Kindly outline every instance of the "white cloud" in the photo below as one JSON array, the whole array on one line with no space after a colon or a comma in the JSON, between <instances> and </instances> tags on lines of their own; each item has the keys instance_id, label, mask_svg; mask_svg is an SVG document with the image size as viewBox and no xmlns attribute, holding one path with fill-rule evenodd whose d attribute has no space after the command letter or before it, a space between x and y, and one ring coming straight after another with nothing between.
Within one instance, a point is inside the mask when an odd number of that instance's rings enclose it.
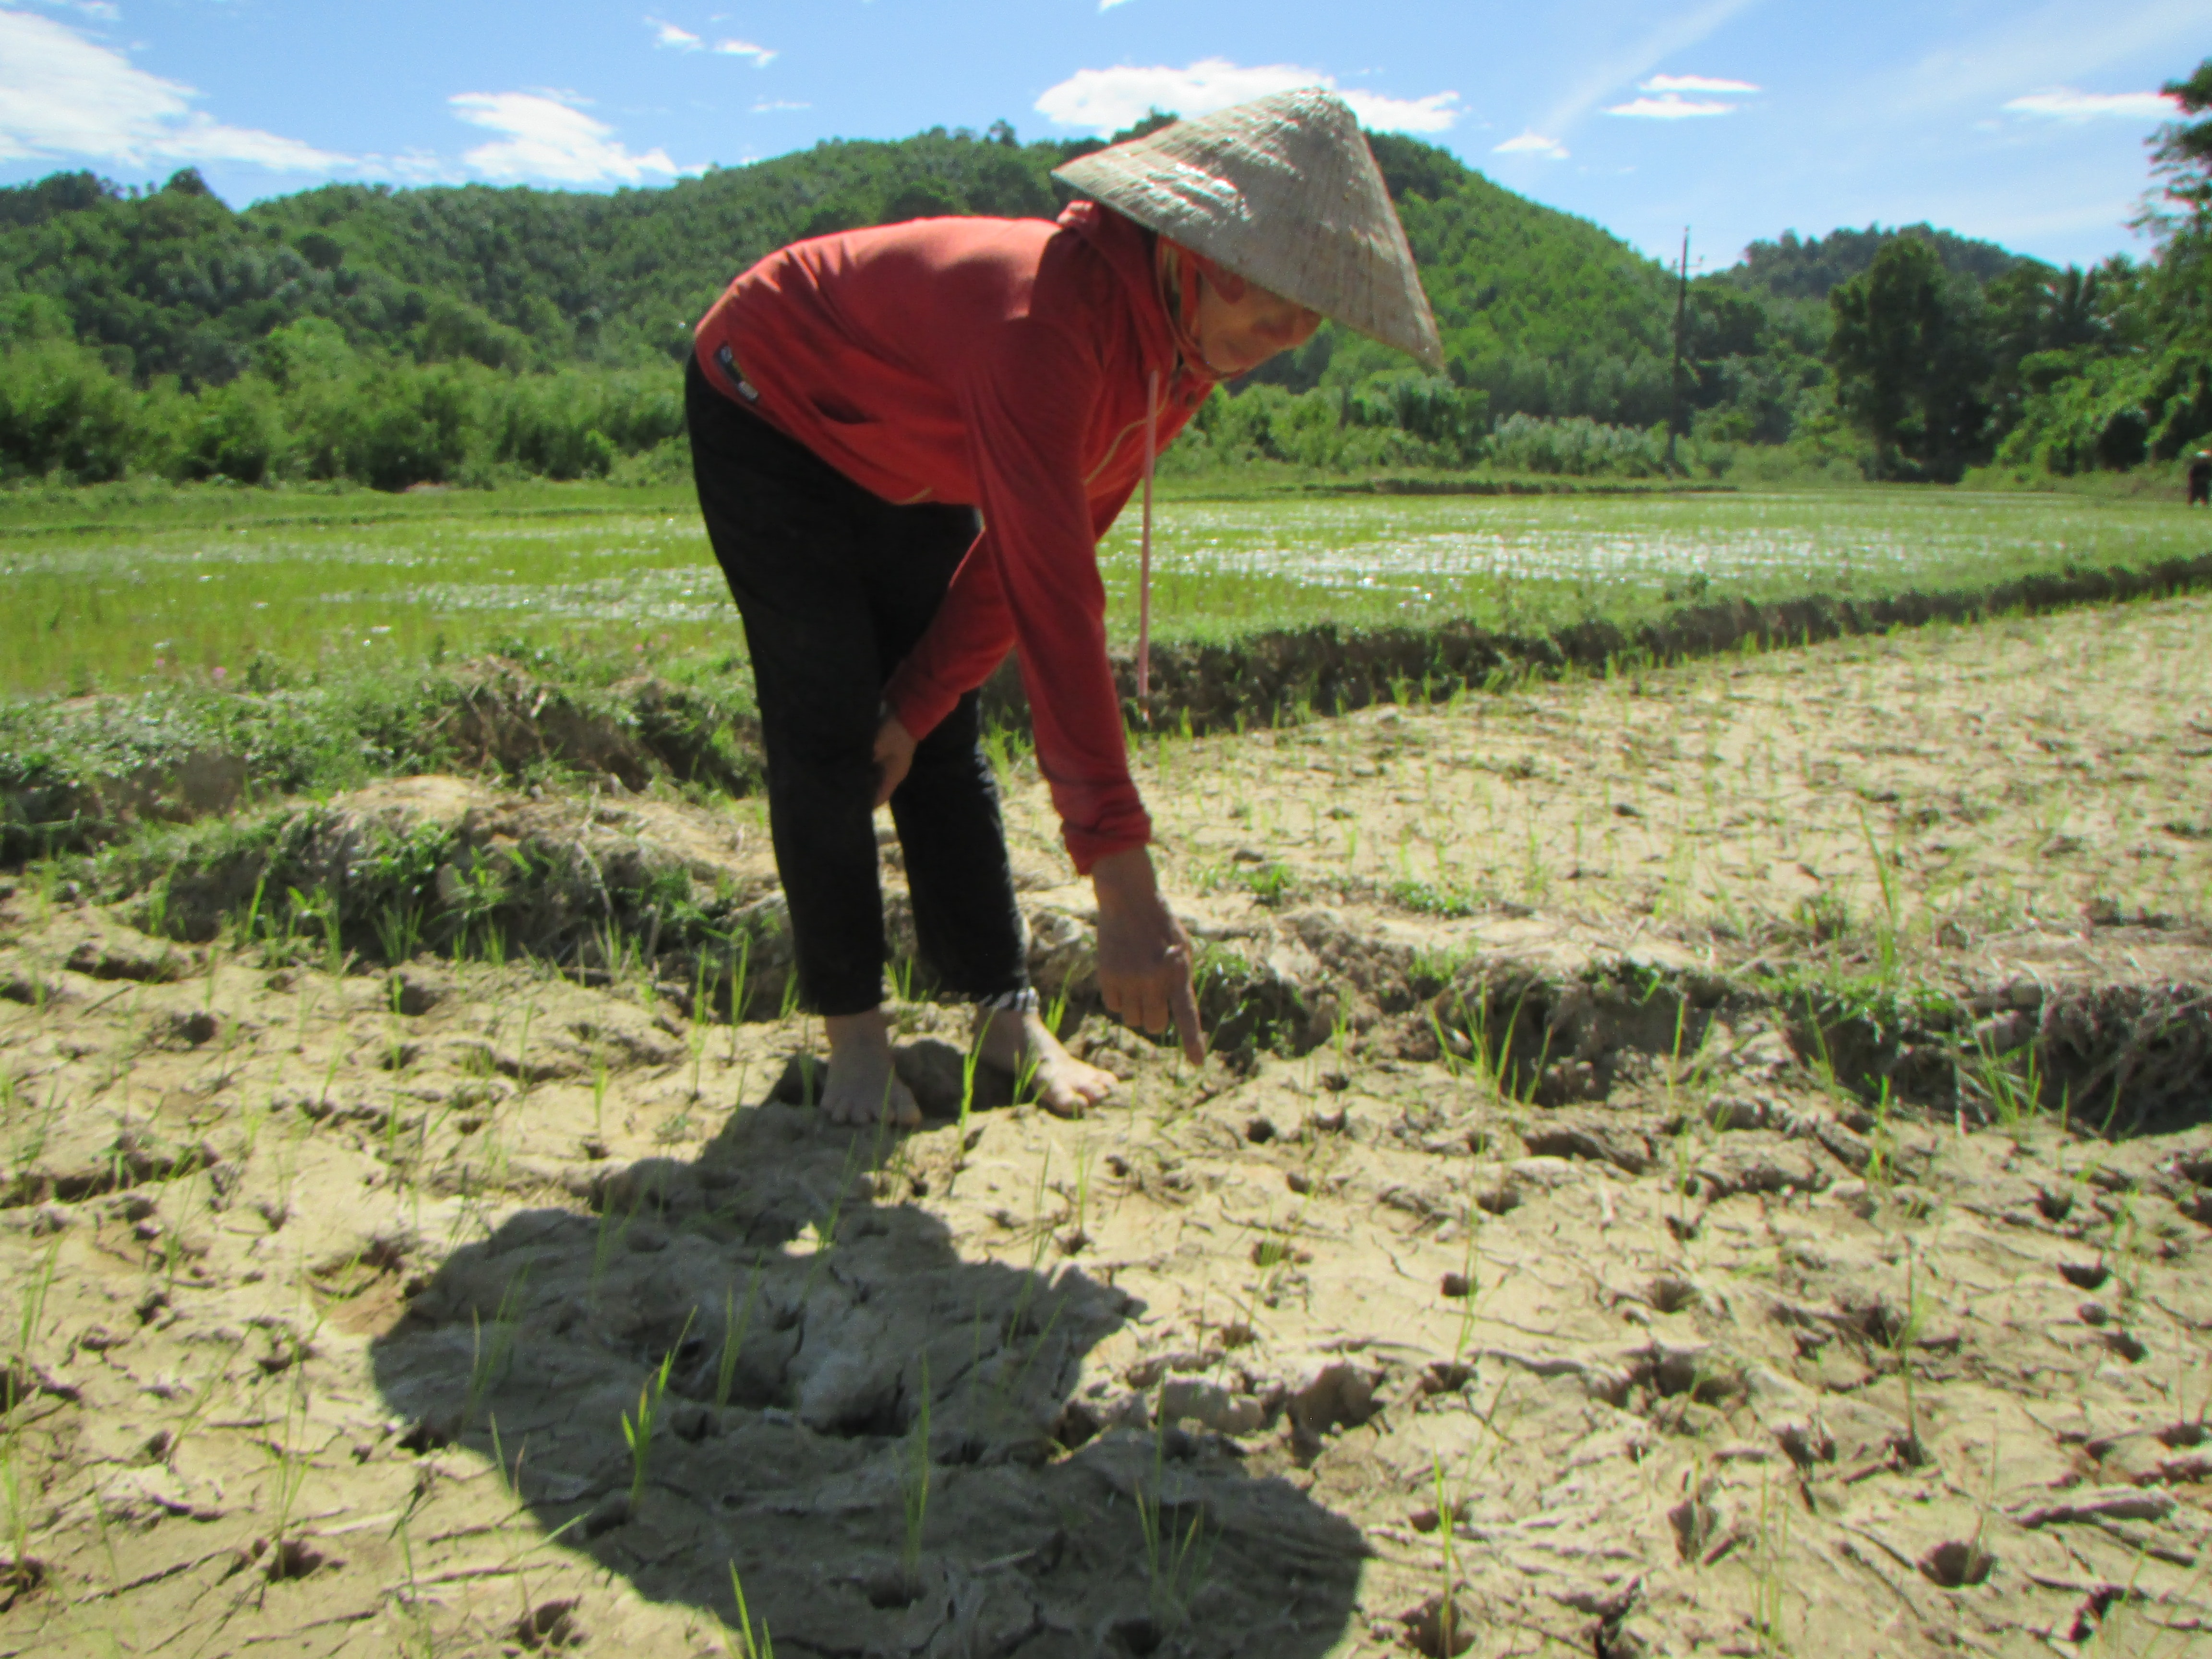
<instances>
[{"instance_id":1,"label":"white cloud","mask_svg":"<svg viewBox=\"0 0 2212 1659\"><path fill-rule=\"evenodd\" d=\"M1558 141L1529 130L1492 147L1492 154L1510 155L1529 155L1553 161L1567 160L1571 153Z\"/></svg>"},{"instance_id":2,"label":"white cloud","mask_svg":"<svg viewBox=\"0 0 2212 1659\"><path fill-rule=\"evenodd\" d=\"M1127 0L1099 0L1098 10L1101 14L1120 5L1127 3Z\"/></svg>"},{"instance_id":3,"label":"white cloud","mask_svg":"<svg viewBox=\"0 0 2212 1659\"><path fill-rule=\"evenodd\" d=\"M368 152L357 158L356 167L362 174L410 186L461 184L468 181L467 171L451 158L418 149L411 149L394 154Z\"/></svg>"},{"instance_id":4,"label":"white cloud","mask_svg":"<svg viewBox=\"0 0 2212 1659\"><path fill-rule=\"evenodd\" d=\"M1693 48L1759 0L1705 0L1659 25L1621 52L1597 60L1535 124L1535 131L1561 133L1571 128L1607 95L1624 83L1638 82L1667 59Z\"/></svg>"},{"instance_id":5,"label":"white cloud","mask_svg":"<svg viewBox=\"0 0 2212 1659\"><path fill-rule=\"evenodd\" d=\"M121 167L204 163L238 163L276 172L320 173L346 165L350 158L265 131L228 126L191 106L200 94L192 88L142 71L117 52L92 41L61 22L30 13L0 10L0 160L82 159Z\"/></svg>"},{"instance_id":6,"label":"white cloud","mask_svg":"<svg viewBox=\"0 0 2212 1659\"><path fill-rule=\"evenodd\" d=\"M811 107L811 102L787 100L763 100L751 106L751 112L760 114L808 109Z\"/></svg>"},{"instance_id":7,"label":"white cloud","mask_svg":"<svg viewBox=\"0 0 2212 1659\"><path fill-rule=\"evenodd\" d=\"M464 160L477 172L494 178L541 179L569 184L639 183L650 175L670 178L694 169L679 168L660 148L636 155L612 138L612 128L583 112L574 97L538 93L465 93L449 99L449 104L459 119L507 136L466 152Z\"/></svg>"},{"instance_id":8,"label":"white cloud","mask_svg":"<svg viewBox=\"0 0 2212 1659\"><path fill-rule=\"evenodd\" d=\"M1618 117L1667 120L1726 115L1735 112L1737 105L1715 100L1687 100L1671 91L1657 97L1643 96L1624 104L1607 107L1604 113Z\"/></svg>"},{"instance_id":9,"label":"white cloud","mask_svg":"<svg viewBox=\"0 0 2212 1659\"><path fill-rule=\"evenodd\" d=\"M2127 6L2083 7L2077 0L2045 0L2043 4L1991 9L2003 21L1992 27L1947 42L1902 71L1891 66L1853 108L1854 121L1875 125L1869 111L1878 101L1890 115L1990 105L2015 94L2019 87L2051 87L2144 58L2183 64L2199 57L2207 19L2206 0L2137 0Z\"/></svg>"},{"instance_id":10,"label":"white cloud","mask_svg":"<svg viewBox=\"0 0 2212 1659\"><path fill-rule=\"evenodd\" d=\"M757 68L764 68L779 55L777 51L734 38L725 38L715 44L712 50L717 54L750 58Z\"/></svg>"},{"instance_id":11,"label":"white cloud","mask_svg":"<svg viewBox=\"0 0 2212 1659\"><path fill-rule=\"evenodd\" d=\"M1762 87L1745 81L1697 76L1657 75L1641 82L1638 89L1645 93L1663 94L1749 94L1763 91Z\"/></svg>"},{"instance_id":12,"label":"white cloud","mask_svg":"<svg viewBox=\"0 0 2212 1659\"><path fill-rule=\"evenodd\" d=\"M1136 124L1155 108L1191 118L1273 93L1314 85L1338 91L1334 78L1320 71L1288 64L1241 66L1224 58L1208 58L1179 69L1164 65L1079 70L1040 95L1033 107L1057 125L1104 135ZM1372 129L1410 132L1439 132L1449 129L1460 117L1456 93L1445 92L1413 100L1352 90L1340 93L1364 125Z\"/></svg>"},{"instance_id":13,"label":"white cloud","mask_svg":"<svg viewBox=\"0 0 2212 1659\"><path fill-rule=\"evenodd\" d=\"M119 21L120 9L109 0L40 0L52 9L70 10L104 23Z\"/></svg>"},{"instance_id":14,"label":"white cloud","mask_svg":"<svg viewBox=\"0 0 2212 1659\"><path fill-rule=\"evenodd\" d=\"M2170 119L2181 112L2179 103L2157 92L2093 94L2057 86L2008 100L2002 107L2008 112L2075 122L2102 118L2151 120Z\"/></svg>"},{"instance_id":15,"label":"white cloud","mask_svg":"<svg viewBox=\"0 0 2212 1659\"><path fill-rule=\"evenodd\" d=\"M700 36L673 24L648 16L645 21L656 30L654 44L656 47L694 53L702 49L703 43Z\"/></svg>"},{"instance_id":16,"label":"white cloud","mask_svg":"<svg viewBox=\"0 0 2212 1659\"><path fill-rule=\"evenodd\" d=\"M1353 90L1340 94L1369 130L1413 133L1439 133L1452 128L1462 112L1456 106L1459 94L1450 91L1414 99L1401 99Z\"/></svg>"}]
</instances>

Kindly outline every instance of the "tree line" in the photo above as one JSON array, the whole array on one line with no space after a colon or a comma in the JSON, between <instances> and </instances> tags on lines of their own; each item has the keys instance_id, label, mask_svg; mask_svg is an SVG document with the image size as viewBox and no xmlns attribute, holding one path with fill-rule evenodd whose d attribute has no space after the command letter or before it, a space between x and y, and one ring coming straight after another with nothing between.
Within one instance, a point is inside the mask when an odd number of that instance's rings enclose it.
<instances>
[{"instance_id":1,"label":"tree line","mask_svg":"<svg viewBox=\"0 0 2212 1659\"><path fill-rule=\"evenodd\" d=\"M1927 240L1902 237L1883 246L1864 270L1832 290L1829 359L1835 370L1838 405L1871 442L1870 469L1879 477L1956 478L1966 466L1989 462L2022 471L2061 474L2169 460L2194 448L2212 429L2212 58L2164 88L2181 112L2154 137L2152 162L2160 192L2140 222L2154 236L2155 253L2140 263L2117 256L2093 270L2056 270L2025 261L1978 283L1947 268Z\"/></svg>"},{"instance_id":2,"label":"tree line","mask_svg":"<svg viewBox=\"0 0 2212 1659\"><path fill-rule=\"evenodd\" d=\"M1097 142L1022 143L1003 122L982 134L939 129L897 143L842 142L655 189L589 193L514 188L331 185L232 211L189 169L147 191L66 173L0 194L0 477L349 477L389 489L416 482L665 473L683 464L673 362L688 349L691 325L738 269L795 237L940 213L1051 216L1067 198L1049 172ZM1985 462L2059 472L2169 457L2210 428L2203 189L2208 122L2177 121L2161 134L2154 160L2166 192L2153 257L2065 271L1924 225L1755 243L1735 266L1691 282L1677 368L1674 274L1593 224L1523 200L1436 148L1396 135L1369 135L1436 307L1449 372L1425 377L1372 343L1330 326L1209 407L1177 464L1186 468L1267 459L1322 468L1492 464L1538 470L1644 470L1677 421L1692 460L1717 468L1747 444L1858 458L1877 477L1950 478ZM2211 61L2169 89L2197 117L2212 94Z\"/></svg>"}]
</instances>

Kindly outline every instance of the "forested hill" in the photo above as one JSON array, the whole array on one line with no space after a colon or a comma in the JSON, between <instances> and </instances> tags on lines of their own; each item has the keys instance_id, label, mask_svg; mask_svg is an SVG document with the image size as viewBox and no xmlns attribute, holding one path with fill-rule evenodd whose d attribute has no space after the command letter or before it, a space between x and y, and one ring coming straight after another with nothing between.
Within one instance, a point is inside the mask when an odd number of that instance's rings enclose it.
<instances>
[{"instance_id":1,"label":"forested hill","mask_svg":"<svg viewBox=\"0 0 2212 1659\"><path fill-rule=\"evenodd\" d=\"M983 134L937 129L899 142L842 141L653 189L604 193L519 188L331 185L232 211L189 169L155 190L125 189L79 172L0 192L0 477L100 477L141 468L187 477L352 477L386 484L532 469L569 477L676 441L682 422L665 367L686 349L693 324L736 271L785 241L838 229L943 214L1051 216L1068 198L1050 171L1097 142L1021 143L1003 122ZM1754 243L1740 264L1691 283L1680 380L1674 373L1675 288L1668 270L1593 223L1518 198L1443 150L1399 135L1369 135L1438 313L1449 380L1429 380L1402 356L1332 326L1249 379L1266 392L1209 451L1332 465L1464 462L1515 420L1592 420L1640 435L1679 415L1700 442L1806 443L1820 465L1849 450L1844 423L1869 428L1879 465L1955 477L2085 370L2161 335L2128 308L2154 290L2150 267L2064 273L1924 225ZM1831 373L1836 318L1872 304L1878 333L1893 310L1921 332L1860 364L1917 364L1944 384L1893 437L1868 427ZM2035 439L2054 466L2124 463L2142 444L2106 433L2122 388L2099 381L2062 438ZM2201 424L2167 419L2166 389L2128 418L2160 455ZM1345 441L1349 428L1392 428L1403 440Z\"/></svg>"},{"instance_id":2,"label":"forested hill","mask_svg":"<svg viewBox=\"0 0 2212 1659\"><path fill-rule=\"evenodd\" d=\"M0 285L58 298L79 340L102 348L113 367L141 380L160 373L221 382L249 365L258 340L301 316L325 316L343 326L353 345L405 351L422 360L470 356L500 366L547 368L577 361L614 366L667 361L681 349L690 325L738 270L781 242L817 232L937 213L1054 214L1058 204L1046 174L1067 152L936 132L896 143L836 143L744 168L721 169L663 188L601 193L476 185L399 190L380 185L332 185L231 211L188 171L147 195L120 191L86 174L60 175L0 196Z\"/></svg>"},{"instance_id":3,"label":"forested hill","mask_svg":"<svg viewBox=\"0 0 2212 1659\"><path fill-rule=\"evenodd\" d=\"M1993 243L1961 237L1924 223L1898 228L1840 229L1824 238L1801 239L1791 230L1773 241L1755 241L1744 250L1740 262L1720 276L1735 285L1779 299L1825 301L1832 289L1867 271L1887 242L1901 235L1925 242L1948 272L1984 285L2034 262Z\"/></svg>"},{"instance_id":4,"label":"forested hill","mask_svg":"<svg viewBox=\"0 0 2212 1659\"><path fill-rule=\"evenodd\" d=\"M934 214L1053 215L1066 198L1049 170L1092 144L1017 143L1003 126L983 137L937 131L896 143L842 142L652 190L593 193L479 186L405 190L339 184L270 200L234 214L187 172L150 193L125 192L81 173L0 192L0 290L52 295L77 338L136 382L165 373L221 384L252 363L257 343L283 324L312 314L337 321L355 345L521 368L661 362L680 351L690 325L734 272L776 245L807 234ZM1459 380L1495 386L1513 404L1610 404L1574 392L1637 378L1668 345L1672 307L1661 269L1595 226L1515 197L1435 148L1381 134L1373 138L1429 281ZM1293 382L1317 380L1334 341L1289 371ZM1395 362L1363 349L1331 380Z\"/></svg>"}]
</instances>

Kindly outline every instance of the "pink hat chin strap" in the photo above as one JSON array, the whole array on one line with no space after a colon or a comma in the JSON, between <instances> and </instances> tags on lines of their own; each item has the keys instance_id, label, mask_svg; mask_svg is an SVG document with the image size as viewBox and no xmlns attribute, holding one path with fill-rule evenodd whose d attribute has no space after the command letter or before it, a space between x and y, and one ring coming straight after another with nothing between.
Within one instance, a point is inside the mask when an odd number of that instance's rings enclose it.
<instances>
[{"instance_id":1,"label":"pink hat chin strap","mask_svg":"<svg viewBox=\"0 0 2212 1659\"><path fill-rule=\"evenodd\" d=\"M1150 373L1147 392L1140 544L1139 624L1136 663L1136 693L1140 708L1148 708L1153 484L1157 457L1157 421L1159 386L1159 374L1156 368Z\"/></svg>"}]
</instances>

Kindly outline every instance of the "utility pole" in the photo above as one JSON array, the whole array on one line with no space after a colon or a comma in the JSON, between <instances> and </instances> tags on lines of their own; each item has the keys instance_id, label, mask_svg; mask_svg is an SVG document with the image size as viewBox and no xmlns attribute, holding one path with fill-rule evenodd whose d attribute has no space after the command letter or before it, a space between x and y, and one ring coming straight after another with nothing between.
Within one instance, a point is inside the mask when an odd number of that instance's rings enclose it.
<instances>
[{"instance_id":1,"label":"utility pole","mask_svg":"<svg viewBox=\"0 0 2212 1659\"><path fill-rule=\"evenodd\" d=\"M1679 471L1676 453L1677 437L1683 425L1682 379L1686 310L1687 263L1690 235L1689 227L1685 228L1679 273L1677 312L1674 326L1673 365L1671 379L1672 403L1666 464L1670 477Z\"/></svg>"}]
</instances>

